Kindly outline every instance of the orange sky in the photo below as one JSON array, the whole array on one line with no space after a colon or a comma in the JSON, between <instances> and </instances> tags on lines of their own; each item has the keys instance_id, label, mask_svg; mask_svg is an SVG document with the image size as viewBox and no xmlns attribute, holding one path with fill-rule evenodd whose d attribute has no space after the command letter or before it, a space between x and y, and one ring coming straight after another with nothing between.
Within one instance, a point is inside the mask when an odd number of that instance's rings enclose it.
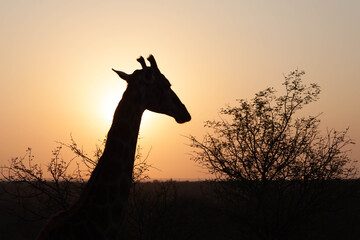
<instances>
[{"instance_id":1,"label":"orange sky","mask_svg":"<svg viewBox=\"0 0 360 240\"><path fill-rule=\"evenodd\" d=\"M203 127L203 121L218 118L218 109L238 98L252 98L256 92L270 86L280 89L284 74L295 69L306 70L305 82L317 82L323 88L319 101L304 109L304 114L322 113L322 126L342 130L350 125L349 135L359 144L354 146L351 156L355 159L360 159L360 125L360 104L358 92L360 88L359 66L360 60L360 1L209 1L134 1L127 3L120 1L59 1L0 1L0 31L1 35L0 56L0 165L6 164L11 157L23 155L27 147L32 147L36 161L46 164L57 141L69 142L70 134L90 153L106 134L110 125L113 112L127 85L110 70L114 68L130 73L141 67L135 59L140 55L154 54L160 69L171 82L175 91L191 113L193 121L180 126L171 118L146 112L141 129L141 143L144 155L151 149L148 161L156 168L149 173L152 178L197 179L206 177L205 170L199 168L190 159L191 148L187 146L189 142L184 136L191 134L201 137L206 131Z\"/></svg>"}]
</instances>

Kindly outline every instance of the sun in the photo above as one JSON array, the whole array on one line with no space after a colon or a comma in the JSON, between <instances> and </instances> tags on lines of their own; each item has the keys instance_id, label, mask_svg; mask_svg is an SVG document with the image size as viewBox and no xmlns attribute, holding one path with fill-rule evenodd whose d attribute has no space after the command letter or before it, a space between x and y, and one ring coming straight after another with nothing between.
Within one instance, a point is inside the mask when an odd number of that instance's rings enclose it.
<instances>
[{"instance_id":1,"label":"sun","mask_svg":"<svg viewBox=\"0 0 360 240\"><path fill-rule=\"evenodd\" d=\"M114 94L106 94L108 95L104 96L98 106L99 114L101 116L101 120L107 125L110 125L113 119L113 116L116 108L119 102L119 96L117 96Z\"/></svg>"},{"instance_id":2,"label":"sun","mask_svg":"<svg viewBox=\"0 0 360 240\"><path fill-rule=\"evenodd\" d=\"M145 110L142 116L141 123L141 127L142 129L147 128L147 127L152 120L153 116L153 113L147 110Z\"/></svg>"},{"instance_id":3,"label":"sun","mask_svg":"<svg viewBox=\"0 0 360 240\"><path fill-rule=\"evenodd\" d=\"M112 122L115 110L120 100L118 94L108 94L102 98L101 103L98 104L98 109L100 117L101 115L101 120L104 124L105 125L110 126ZM145 110L145 111L142 116L141 123L141 128L143 129L147 129L150 123L154 117L154 114L149 111Z\"/></svg>"}]
</instances>

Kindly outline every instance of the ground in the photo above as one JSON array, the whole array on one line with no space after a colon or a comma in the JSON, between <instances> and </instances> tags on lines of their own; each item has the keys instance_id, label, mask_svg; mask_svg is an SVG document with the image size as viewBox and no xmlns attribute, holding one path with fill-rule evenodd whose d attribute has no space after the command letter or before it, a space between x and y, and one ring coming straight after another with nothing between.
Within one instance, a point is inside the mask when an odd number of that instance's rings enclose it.
<instances>
[{"instance_id":1,"label":"ground","mask_svg":"<svg viewBox=\"0 0 360 240\"><path fill-rule=\"evenodd\" d=\"M268 239L360 239L360 181L334 181L326 183L327 187L327 192L321 196L313 206L310 215L304 214L301 219L291 219L287 213L293 209L286 210L285 203L283 211L276 211L284 214L280 218L276 218L277 223L271 222L272 229L279 227L282 233L255 226L255 230L250 229L252 225L247 225L241 214L250 213L252 208L242 201L233 201L229 202L226 196L221 197L217 193L218 185L213 182L181 182L169 181L165 182L156 181L152 182L136 183L129 200L128 213L123 229L124 239L260 239L259 235L254 233L258 231ZM24 204L36 210L36 203L29 200L23 201L21 205L13 198L1 190L0 195L0 233L1 239L34 239L46 219L35 220L33 213L24 210ZM15 188L5 183L1 183L2 190L5 184L7 188ZM284 227L282 221L286 223L293 222L294 224Z\"/></svg>"}]
</instances>

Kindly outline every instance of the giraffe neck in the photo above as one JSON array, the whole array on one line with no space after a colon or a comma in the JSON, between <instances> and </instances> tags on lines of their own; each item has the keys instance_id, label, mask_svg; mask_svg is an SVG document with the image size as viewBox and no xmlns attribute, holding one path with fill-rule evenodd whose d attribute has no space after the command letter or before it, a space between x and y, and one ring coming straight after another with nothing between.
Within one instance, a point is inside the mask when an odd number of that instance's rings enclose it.
<instances>
[{"instance_id":1,"label":"giraffe neck","mask_svg":"<svg viewBox=\"0 0 360 240\"><path fill-rule=\"evenodd\" d=\"M117 239L121 228L121 224L123 219L131 185L134 160L139 129L142 115L145 109L142 104L140 95L138 91L129 91L129 86L123 96L115 112L112 125L109 131L104 151L85 188L79 199L69 210L61 212L51 218L48 224L39 234L37 239L81 239L85 238L98 239Z\"/></svg>"},{"instance_id":2,"label":"giraffe neck","mask_svg":"<svg viewBox=\"0 0 360 240\"><path fill-rule=\"evenodd\" d=\"M142 106L140 96L132 93L126 90L115 112L112 125L109 131L103 154L98 163L91 176L79 203L80 212L88 212L92 216L89 216L106 235L118 234L120 225L123 219L126 206L132 181L132 176L137 140L141 119L144 109Z\"/></svg>"},{"instance_id":3,"label":"giraffe neck","mask_svg":"<svg viewBox=\"0 0 360 240\"><path fill-rule=\"evenodd\" d=\"M107 136L107 140L102 158L109 158L123 162L129 160L133 161L135 155L136 147L140 125L142 115L145 109L141 103L141 99L139 94L132 94L127 90L126 90L114 113L113 121ZM132 174L132 168L131 171Z\"/></svg>"}]
</instances>

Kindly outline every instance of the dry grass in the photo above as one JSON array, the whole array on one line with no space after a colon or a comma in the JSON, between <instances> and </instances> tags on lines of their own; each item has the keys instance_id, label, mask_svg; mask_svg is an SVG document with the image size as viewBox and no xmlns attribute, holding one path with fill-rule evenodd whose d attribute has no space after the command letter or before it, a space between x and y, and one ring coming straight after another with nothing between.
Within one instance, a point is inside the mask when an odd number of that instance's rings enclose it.
<instances>
[{"instance_id":1,"label":"dry grass","mask_svg":"<svg viewBox=\"0 0 360 240\"><path fill-rule=\"evenodd\" d=\"M223 198L215 194L216 185L212 182L176 182L172 181L164 182L155 181L151 182L137 183L132 190L132 194L129 200L128 215L123 230L124 239L259 239L254 235L248 235L249 231L245 231L246 226L237 215L244 212L237 210L248 208L246 204L238 202L238 206L234 207ZM333 181L327 183L327 192L319 199L315 209L306 221L298 220L296 225L281 235L285 239L357 239L360 235L360 186L360 181ZM35 198L20 202L1 190L0 195L0 233L1 239L33 239L46 219L36 219L26 209L36 208L37 203ZM15 189L15 185L1 183L1 187L11 188Z\"/></svg>"}]
</instances>

